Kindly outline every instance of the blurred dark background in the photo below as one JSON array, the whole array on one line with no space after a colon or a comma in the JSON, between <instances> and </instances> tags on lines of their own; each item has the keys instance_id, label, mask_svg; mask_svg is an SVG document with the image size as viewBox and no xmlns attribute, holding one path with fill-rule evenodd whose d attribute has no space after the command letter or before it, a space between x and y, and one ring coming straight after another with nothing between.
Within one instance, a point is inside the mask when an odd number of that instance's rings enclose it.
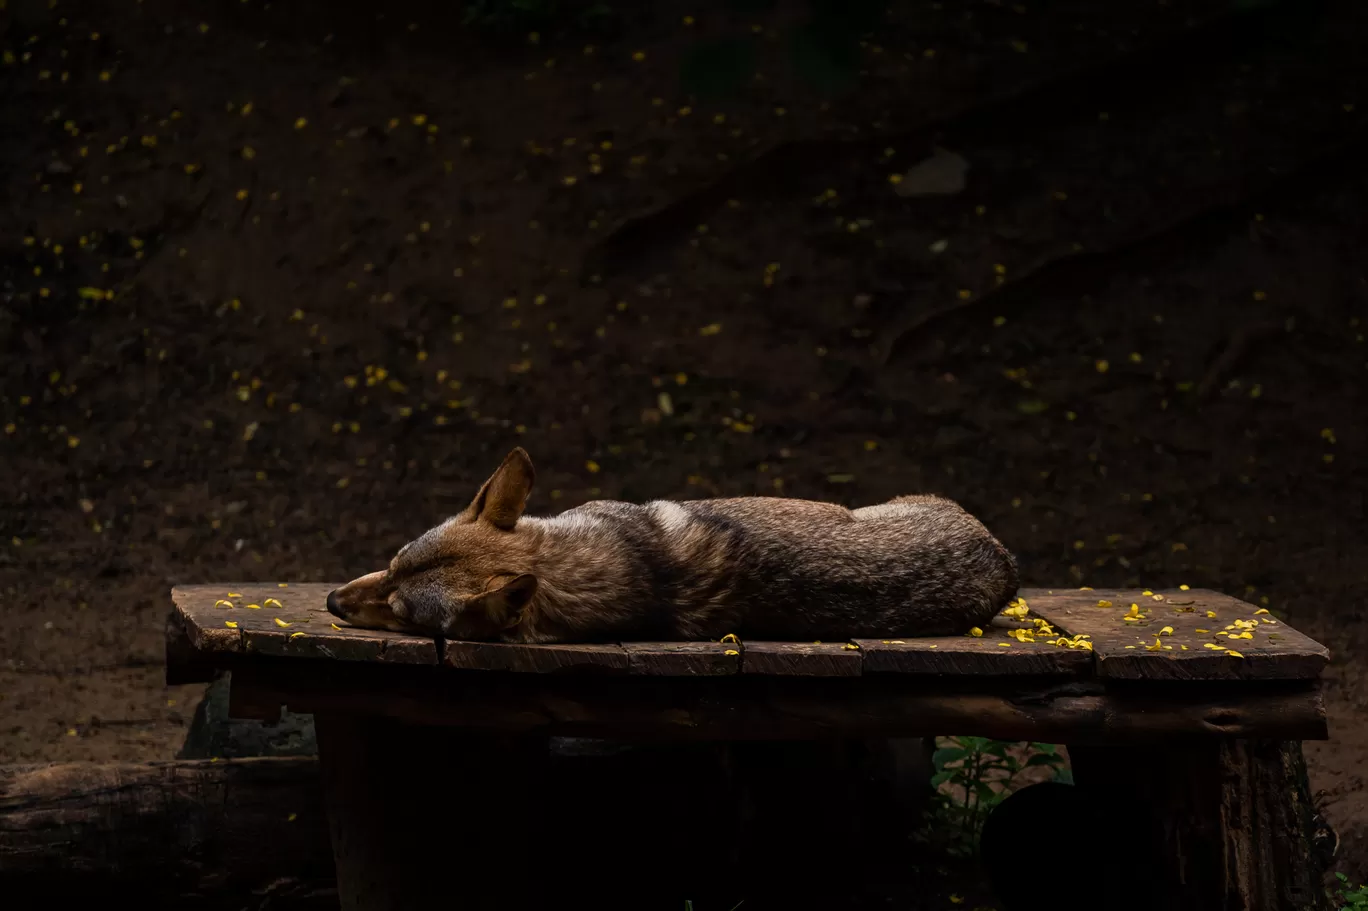
<instances>
[{"instance_id":1,"label":"blurred dark background","mask_svg":"<svg viewBox=\"0 0 1368 911\"><path fill-rule=\"evenodd\" d=\"M162 629L171 583L261 580L339 581L378 567L404 542L463 505L512 444L527 447L539 469L531 511L554 512L585 501L776 493L859 505L914 491L958 498L1019 555L1026 585L1206 586L1258 603L1329 646L1330 743L1307 744L1313 784L1342 840L1338 868L1360 882L1368 870L1364 645L1368 328L1367 18L1359 1L1108 0L603 3L274 0L0 0L0 762L171 758L180 749L203 688L163 686Z\"/></svg>"}]
</instances>

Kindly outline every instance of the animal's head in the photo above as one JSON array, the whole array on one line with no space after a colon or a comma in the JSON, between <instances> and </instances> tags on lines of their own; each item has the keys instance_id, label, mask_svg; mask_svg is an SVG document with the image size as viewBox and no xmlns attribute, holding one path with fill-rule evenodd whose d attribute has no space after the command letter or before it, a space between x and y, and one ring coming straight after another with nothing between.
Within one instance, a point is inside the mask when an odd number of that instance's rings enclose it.
<instances>
[{"instance_id":1,"label":"animal's head","mask_svg":"<svg viewBox=\"0 0 1368 911\"><path fill-rule=\"evenodd\" d=\"M515 448L482 487L466 510L435 527L399 550L387 569L360 577L328 594L328 612L357 627L472 640L490 640L515 624L535 593L538 578L530 572L539 532L525 524L517 526L535 477L531 460L522 448Z\"/></svg>"}]
</instances>

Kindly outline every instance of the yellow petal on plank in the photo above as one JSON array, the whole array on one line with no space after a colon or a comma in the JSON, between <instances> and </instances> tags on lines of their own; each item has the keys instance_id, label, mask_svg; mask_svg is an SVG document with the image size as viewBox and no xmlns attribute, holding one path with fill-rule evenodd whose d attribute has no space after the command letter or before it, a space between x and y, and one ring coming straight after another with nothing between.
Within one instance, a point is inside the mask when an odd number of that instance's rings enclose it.
<instances>
[{"instance_id":1,"label":"yellow petal on plank","mask_svg":"<svg viewBox=\"0 0 1368 911\"><path fill-rule=\"evenodd\" d=\"M719 641L722 643L739 643L738 637L734 634L725 634Z\"/></svg>"},{"instance_id":2,"label":"yellow petal on plank","mask_svg":"<svg viewBox=\"0 0 1368 911\"><path fill-rule=\"evenodd\" d=\"M334 623L330 624L330 626L335 630L339 631L343 631L343 628Z\"/></svg>"},{"instance_id":3,"label":"yellow petal on plank","mask_svg":"<svg viewBox=\"0 0 1368 911\"><path fill-rule=\"evenodd\" d=\"M292 640L296 638L301 637L307 635L303 632L293 632L287 639Z\"/></svg>"},{"instance_id":4,"label":"yellow petal on plank","mask_svg":"<svg viewBox=\"0 0 1368 911\"><path fill-rule=\"evenodd\" d=\"M291 624L288 622L284 621L278 617L274 617L273 620L275 624L281 627L289 627Z\"/></svg>"},{"instance_id":5,"label":"yellow petal on plank","mask_svg":"<svg viewBox=\"0 0 1368 911\"><path fill-rule=\"evenodd\" d=\"M259 604L252 603L245 606L249 609L261 609L261 605Z\"/></svg>"},{"instance_id":6,"label":"yellow petal on plank","mask_svg":"<svg viewBox=\"0 0 1368 911\"><path fill-rule=\"evenodd\" d=\"M1245 656L1238 651L1227 649L1226 654L1239 658L1243 658Z\"/></svg>"},{"instance_id":7,"label":"yellow petal on plank","mask_svg":"<svg viewBox=\"0 0 1368 911\"><path fill-rule=\"evenodd\" d=\"M230 608L234 606L230 601L223 599L219 599L214 603L214 607L218 608L219 606Z\"/></svg>"},{"instance_id":8,"label":"yellow petal on plank","mask_svg":"<svg viewBox=\"0 0 1368 911\"><path fill-rule=\"evenodd\" d=\"M229 592L227 597L232 598L239 598L243 597L241 593Z\"/></svg>"},{"instance_id":9,"label":"yellow petal on plank","mask_svg":"<svg viewBox=\"0 0 1368 911\"><path fill-rule=\"evenodd\" d=\"M735 649L728 649L724 651L724 655L731 656L738 655L741 653Z\"/></svg>"},{"instance_id":10,"label":"yellow petal on plank","mask_svg":"<svg viewBox=\"0 0 1368 911\"><path fill-rule=\"evenodd\" d=\"M229 628L233 628L234 629L238 628L238 623L235 621L228 620L230 621L225 621L225 625Z\"/></svg>"},{"instance_id":11,"label":"yellow petal on plank","mask_svg":"<svg viewBox=\"0 0 1368 911\"><path fill-rule=\"evenodd\" d=\"M848 650L858 650L859 646L853 643L847 643L842 646L843 649Z\"/></svg>"},{"instance_id":12,"label":"yellow petal on plank","mask_svg":"<svg viewBox=\"0 0 1368 911\"><path fill-rule=\"evenodd\" d=\"M263 601L263 605L266 607L278 608L282 608L283 604L276 598L268 598Z\"/></svg>"},{"instance_id":13,"label":"yellow petal on plank","mask_svg":"<svg viewBox=\"0 0 1368 911\"><path fill-rule=\"evenodd\" d=\"M1166 626L1160 629L1160 634L1167 634L1171 635L1174 631L1173 627L1169 626Z\"/></svg>"}]
</instances>

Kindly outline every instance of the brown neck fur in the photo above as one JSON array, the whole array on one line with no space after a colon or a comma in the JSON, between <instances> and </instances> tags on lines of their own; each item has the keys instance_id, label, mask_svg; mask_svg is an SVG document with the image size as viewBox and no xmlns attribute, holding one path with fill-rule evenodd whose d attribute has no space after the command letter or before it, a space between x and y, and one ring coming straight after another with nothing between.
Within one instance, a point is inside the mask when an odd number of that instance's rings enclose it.
<instances>
[{"instance_id":1,"label":"brown neck fur","mask_svg":"<svg viewBox=\"0 0 1368 911\"><path fill-rule=\"evenodd\" d=\"M624 579L633 573L621 552L607 546L595 547L594 535L573 526L565 527L544 520L524 519L519 526L530 525L527 551L530 564L524 571L535 573L538 579L537 590L516 624L506 631L504 639L531 643L567 639L586 632L604 632L618 615L630 615L631 607L622 603Z\"/></svg>"}]
</instances>

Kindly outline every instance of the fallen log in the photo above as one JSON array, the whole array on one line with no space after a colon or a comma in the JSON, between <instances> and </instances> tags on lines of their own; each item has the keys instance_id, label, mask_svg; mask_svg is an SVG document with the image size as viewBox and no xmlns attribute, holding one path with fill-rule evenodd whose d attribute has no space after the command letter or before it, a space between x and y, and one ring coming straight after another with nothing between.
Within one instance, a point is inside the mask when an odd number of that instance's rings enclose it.
<instances>
[{"instance_id":1,"label":"fallen log","mask_svg":"<svg viewBox=\"0 0 1368 911\"><path fill-rule=\"evenodd\" d=\"M6 892L63 898L129 895L150 906L272 907L335 906L332 859L316 759L291 757L117 764L79 763L0 767L0 880Z\"/></svg>"}]
</instances>

